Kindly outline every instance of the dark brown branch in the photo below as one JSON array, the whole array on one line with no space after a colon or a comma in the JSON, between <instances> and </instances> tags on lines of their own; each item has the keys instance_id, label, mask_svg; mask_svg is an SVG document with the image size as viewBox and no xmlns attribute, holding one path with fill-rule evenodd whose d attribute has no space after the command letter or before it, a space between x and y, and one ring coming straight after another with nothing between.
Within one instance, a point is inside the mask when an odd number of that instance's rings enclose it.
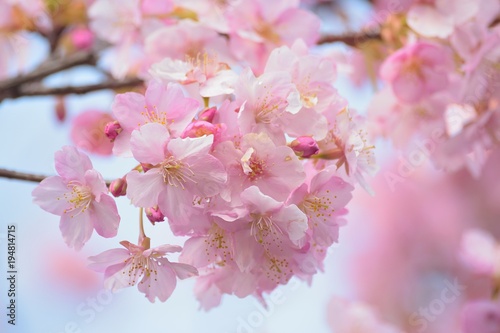
<instances>
[{"instance_id":1,"label":"dark brown branch","mask_svg":"<svg viewBox=\"0 0 500 333\"><path fill-rule=\"evenodd\" d=\"M41 175L37 175L33 174L14 171L0 168L0 177L5 178L21 180L35 182L40 182L48 176Z\"/></svg>"},{"instance_id":2,"label":"dark brown branch","mask_svg":"<svg viewBox=\"0 0 500 333\"><path fill-rule=\"evenodd\" d=\"M82 65L88 64L92 65L96 63L96 55L92 52L79 52L63 58L51 58L29 73L0 81L0 101L6 98L13 97L19 97L19 89L23 84L36 82L52 74L71 68Z\"/></svg>"},{"instance_id":3,"label":"dark brown branch","mask_svg":"<svg viewBox=\"0 0 500 333\"><path fill-rule=\"evenodd\" d=\"M17 76L6 80L0 81L0 91L11 89L19 86L25 83L37 81L55 73L77 66L87 64L94 64L96 59L94 53L90 52L79 52L63 58L52 58L43 63L37 68L31 72L26 74Z\"/></svg>"},{"instance_id":4,"label":"dark brown branch","mask_svg":"<svg viewBox=\"0 0 500 333\"><path fill-rule=\"evenodd\" d=\"M353 33L341 35L326 35L321 37L317 43L318 45L323 44L329 43L340 42L344 43L350 46L357 46L363 42L370 40L381 40L381 36L379 32L371 32L367 33Z\"/></svg>"},{"instance_id":5,"label":"dark brown branch","mask_svg":"<svg viewBox=\"0 0 500 333\"><path fill-rule=\"evenodd\" d=\"M95 84L88 85L82 86L69 86L63 87L51 88L36 86L26 86L18 88L18 95L12 97L37 96L56 96L72 94L84 94L96 91L108 89L117 89L134 87L143 84L142 80L138 78L130 78L122 81L110 80Z\"/></svg>"},{"instance_id":6,"label":"dark brown branch","mask_svg":"<svg viewBox=\"0 0 500 333\"><path fill-rule=\"evenodd\" d=\"M15 171L6 169L0 168L0 178L5 178L18 180L34 182L40 183L43 179L49 177L45 175L40 175ZM112 181L106 181L106 185L109 186L111 182Z\"/></svg>"}]
</instances>

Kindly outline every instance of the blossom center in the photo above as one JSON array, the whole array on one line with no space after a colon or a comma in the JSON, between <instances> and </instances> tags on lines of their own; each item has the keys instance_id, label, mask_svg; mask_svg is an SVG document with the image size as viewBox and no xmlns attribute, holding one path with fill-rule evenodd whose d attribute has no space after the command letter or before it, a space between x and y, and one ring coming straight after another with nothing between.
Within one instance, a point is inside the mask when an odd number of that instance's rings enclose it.
<instances>
[{"instance_id":1,"label":"blossom center","mask_svg":"<svg viewBox=\"0 0 500 333\"><path fill-rule=\"evenodd\" d=\"M197 182L193 179L194 173L190 168L189 165L183 162L176 159L172 156L170 156L163 162L162 162L160 166L163 177L164 183L172 186L179 187L185 190L185 184L189 181L195 183Z\"/></svg>"},{"instance_id":2,"label":"blossom center","mask_svg":"<svg viewBox=\"0 0 500 333\"><path fill-rule=\"evenodd\" d=\"M250 147L241 159L243 170L246 175L253 181L260 179L264 175L267 165L265 161L259 158L253 154L255 150Z\"/></svg>"},{"instance_id":3,"label":"blossom center","mask_svg":"<svg viewBox=\"0 0 500 333\"><path fill-rule=\"evenodd\" d=\"M64 199L68 202L69 206L68 208L64 210L64 213L71 213L72 218L77 215L86 211L89 207L93 199L94 198L90 188L87 186L82 185L78 182L70 181L67 186L71 191L64 194ZM59 200L62 198L56 198Z\"/></svg>"},{"instance_id":4,"label":"blossom center","mask_svg":"<svg viewBox=\"0 0 500 333\"><path fill-rule=\"evenodd\" d=\"M158 123L163 125L167 125L168 124L167 113L163 111L159 112L156 106L148 107L150 106L145 106L145 111L142 111L141 114L143 117L145 121L143 125L149 123ZM141 123L137 125L141 126Z\"/></svg>"},{"instance_id":5,"label":"blossom center","mask_svg":"<svg viewBox=\"0 0 500 333\"><path fill-rule=\"evenodd\" d=\"M266 22L261 22L255 29L258 35L267 40L275 44L279 44L281 39L279 35L274 30L272 25Z\"/></svg>"},{"instance_id":6,"label":"blossom center","mask_svg":"<svg viewBox=\"0 0 500 333\"><path fill-rule=\"evenodd\" d=\"M332 202L330 198L326 196L317 196L312 194L307 196L302 205L304 211L307 215L312 217L313 222L314 226L318 226L318 219L322 219L324 223L328 220L326 219L330 217L335 210L336 209L330 209ZM327 193L330 191L328 189Z\"/></svg>"},{"instance_id":7,"label":"blossom center","mask_svg":"<svg viewBox=\"0 0 500 333\"><path fill-rule=\"evenodd\" d=\"M281 229L275 224L270 216L257 214L251 214L252 220L250 231L251 235L253 235L258 243L262 244L268 247L271 246L271 243L276 241L278 237L278 233L282 233ZM264 240L270 237L272 239Z\"/></svg>"}]
</instances>

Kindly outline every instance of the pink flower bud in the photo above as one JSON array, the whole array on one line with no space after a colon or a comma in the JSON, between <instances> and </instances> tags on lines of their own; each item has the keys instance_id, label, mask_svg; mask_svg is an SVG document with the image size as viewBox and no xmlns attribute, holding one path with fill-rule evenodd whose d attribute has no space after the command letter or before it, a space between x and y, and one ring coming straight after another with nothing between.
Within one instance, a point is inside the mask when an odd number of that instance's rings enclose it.
<instances>
[{"instance_id":1,"label":"pink flower bud","mask_svg":"<svg viewBox=\"0 0 500 333\"><path fill-rule=\"evenodd\" d=\"M158 207L157 206L153 206L155 207L146 208L145 212L147 217L153 225L157 222L163 222L165 217Z\"/></svg>"},{"instance_id":2,"label":"pink flower bud","mask_svg":"<svg viewBox=\"0 0 500 333\"><path fill-rule=\"evenodd\" d=\"M65 103L64 96L56 98L55 113L58 120L58 121L62 123L66 118L67 113Z\"/></svg>"},{"instance_id":3,"label":"pink flower bud","mask_svg":"<svg viewBox=\"0 0 500 333\"><path fill-rule=\"evenodd\" d=\"M121 126L118 122L119 121L114 121L106 124L104 131L106 135L110 140L112 143L116 138L122 131L123 130Z\"/></svg>"},{"instance_id":4,"label":"pink flower bud","mask_svg":"<svg viewBox=\"0 0 500 333\"><path fill-rule=\"evenodd\" d=\"M482 300L478 301L470 302L464 306L462 314L462 327L464 333L493 333L500 332L500 303L487 300Z\"/></svg>"},{"instance_id":5,"label":"pink flower bud","mask_svg":"<svg viewBox=\"0 0 500 333\"><path fill-rule=\"evenodd\" d=\"M306 136L301 136L291 142L290 147L293 149L297 156L301 157L308 158L315 154L319 151L319 148L317 143L312 137Z\"/></svg>"},{"instance_id":6,"label":"pink flower bud","mask_svg":"<svg viewBox=\"0 0 500 333\"><path fill-rule=\"evenodd\" d=\"M89 29L85 28L78 28L70 32L70 39L75 48L79 50L87 50L91 48L94 42L94 34Z\"/></svg>"},{"instance_id":7,"label":"pink flower bud","mask_svg":"<svg viewBox=\"0 0 500 333\"><path fill-rule=\"evenodd\" d=\"M198 120L193 122L188 125L184 131L181 136L183 138L189 137L193 138L200 137L204 135L216 134L219 130L219 127L209 122L205 121Z\"/></svg>"},{"instance_id":8,"label":"pink flower bud","mask_svg":"<svg viewBox=\"0 0 500 333\"><path fill-rule=\"evenodd\" d=\"M113 181L112 181L109 187L109 189L111 193L114 197L117 197L126 195L127 185L126 179L124 178L119 178Z\"/></svg>"},{"instance_id":9,"label":"pink flower bud","mask_svg":"<svg viewBox=\"0 0 500 333\"><path fill-rule=\"evenodd\" d=\"M212 122L217 110L217 108L215 107L210 107L212 108L205 109L200 115L198 119L199 120L201 121Z\"/></svg>"}]
</instances>

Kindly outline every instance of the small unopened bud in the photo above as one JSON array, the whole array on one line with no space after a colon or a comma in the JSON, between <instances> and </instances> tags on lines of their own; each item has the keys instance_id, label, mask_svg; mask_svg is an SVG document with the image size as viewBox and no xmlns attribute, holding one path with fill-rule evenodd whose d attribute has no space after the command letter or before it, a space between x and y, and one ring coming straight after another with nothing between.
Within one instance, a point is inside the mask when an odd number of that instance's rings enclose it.
<instances>
[{"instance_id":1,"label":"small unopened bud","mask_svg":"<svg viewBox=\"0 0 500 333\"><path fill-rule=\"evenodd\" d=\"M112 181L109 187L109 189L111 193L114 197L117 197L126 195L127 185L126 179L124 178L119 178L117 179Z\"/></svg>"},{"instance_id":2,"label":"small unopened bud","mask_svg":"<svg viewBox=\"0 0 500 333\"><path fill-rule=\"evenodd\" d=\"M294 140L290 143L290 147L293 149L297 156L305 158L308 158L315 154L319 151L319 148L317 143L312 137L306 136L301 136Z\"/></svg>"},{"instance_id":3,"label":"small unopened bud","mask_svg":"<svg viewBox=\"0 0 500 333\"><path fill-rule=\"evenodd\" d=\"M146 215L149 220L153 225L157 222L163 222L165 218L165 217L158 207L159 206L156 206L148 208L145 209Z\"/></svg>"},{"instance_id":4,"label":"small unopened bud","mask_svg":"<svg viewBox=\"0 0 500 333\"><path fill-rule=\"evenodd\" d=\"M209 122L205 121L198 120L193 122L188 125L184 131L181 136L183 138L189 137L193 138L200 137L204 135L216 134L219 130L219 127Z\"/></svg>"},{"instance_id":5,"label":"small unopened bud","mask_svg":"<svg viewBox=\"0 0 500 333\"><path fill-rule=\"evenodd\" d=\"M64 96L60 97L57 97L56 99L55 112L57 120L62 123L66 118L67 113L66 110L65 101Z\"/></svg>"},{"instance_id":6,"label":"small unopened bud","mask_svg":"<svg viewBox=\"0 0 500 333\"><path fill-rule=\"evenodd\" d=\"M91 48L94 42L94 35L91 30L90 30L86 28L77 28L70 32L70 39L74 47L79 50L87 50Z\"/></svg>"},{"instance_id":7,"label":"small unopened bud","mask_svg":"<svg viewBox=\"0 0 500 333\"><path fill-rule=\"evenodd\" d=\"M210 107L212 108L208 108L203 111L198 118L198 120L209 122L212 122L217 110L217 108L215 107Z\"/></svg>"},{"instance_id":8,"label":"small unopened bud","mask_svg":"<svg viewBox=\"0 0 500 333\"><path fill-rule=\"evenodd\" d=\"M119 121L113 121L106 124L105 127L104 131L106 135L110 140L112 143L116 138L122 131L123 130L121 126L118 122Z\"/></svg>"}]
</instances>

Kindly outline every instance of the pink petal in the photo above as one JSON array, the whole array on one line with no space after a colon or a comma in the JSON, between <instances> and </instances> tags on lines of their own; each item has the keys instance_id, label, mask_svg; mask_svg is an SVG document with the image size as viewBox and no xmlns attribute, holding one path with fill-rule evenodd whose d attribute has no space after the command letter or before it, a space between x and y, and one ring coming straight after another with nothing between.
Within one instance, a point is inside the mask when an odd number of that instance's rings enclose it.
<instances>
[{"instance_id":1,"label":"pink petal","mask_svg":"<svg viewBox=\"0 0 500 333\"><path fill-rule=\"evenodd\" d=\"M59 175L63 178L67 180L77 180L83 183L84 181L84 175L86 171L93 168L92 164L88 156L78 151L75 147L69 146L64 146L61 151L57 151L55 154L55 167Z\"/></svg>"},{"instance_id":2,"label":"pink petal","mask_svg":"<svg viewBox=\"0 0 500 333\"><path fill-rule=\"evenodd\" d=\"M111 249L101 253L98 255L89 257L88 259L93 262L88 267L96 271L100 272L104 272L108 267L119 263L123 263L126 259L130 257L130 253L128 250L120 248L115 249Z\"/></svg>"},{"instance_id":3,"label":"pink petal","mask_svg":"<svg viewBox=\"0 0 500 333\"><path fill-rule=\"evenodd\" d=\"M454 31L454 23L451 15L441 14L435 7L423 4L425 5L415 5L409 10L407 18L408 25L416 32L426 37L432 37L447 38Z\"/></svg>"},{"instance_id":4,"label":"pink petal","mask_svg":"<svg viewBox=\"0 0 500 333\"><path fill-rule=\"evenodd\" d=\"M183 138L185 139L177 138L173 139L167 144L168 151L172 153L177 159L183 159L189 156L196 155L198 154L203 155L208 154L210 149L213 142L213 135L204 136L195 138Z\"/></svg>"},{"instance_id":5,"label":"pink petal","mask_svg":"<svg viewBox=\"0 0 500 333\"><path fill-rule=\"evenodd\" d=\"M140 173L137 171L133 171L127 174L127 197L131 200L133 204L139 207L151 207L157 205L159 193L163 191L166 185L163 180L163 176L157 168L153 168L144 173ZM163 209L160 206L160 208L164 214Z\"/></svg>"},{"instance_id":6,"label":"pink petal","mask_svg":"<svg viewBox=\"0 0 500 333\"><path fill-rule=\"evenodd\" d=\"M305 41L307 45L313 45L317 40L319 36L319 31L321 23L318 17L310 12L305 10L293 8L285 11L275 23L275 27L282 40L282 42L288 45L292 45L294 41L300 38Z\"/></svg>"},{"instance_id":7,"label":"pink petal","mask_svg":"<svg viewBox=\"0 0 500 333\"><path fill-rule=\"evenodd\" d=\"M209 258L210 253L206 253L205 251L208 250L207 239L206 237L192 237L185 242L181 255L179 257L179 261L197 267L204 267L210 264L211 262Z\"/></svg>"},{"instance_id":8,"label":"pink petal","mask_svg":"<svg viewBox=\"0 0 500 333\"><path fill-rule=\"evenodd\" d=\"M128 92L128 93L116 95L114 102L112 106L113 113L123 129L130 132L139 127L139 124L144 124L145 120L144 116L140 114L146 108L146 102L144 96L140 94L133 92Z\"/></svg>"},{"instance_id":9,"label":"pink petal","mask_svg":"<svg viewBox=\"0 0 500 333\"><path fill-rule=\"evenodd\" d=\"M392 83L392 88L394 93L398 99L405 103L415 103L425 96L425 89L424 82L416 75L412 75L409 74L405 75L400 75L396 77Z\"/></svg>"},{"instance_id":10,"label":"pink petal","mask_svg":"<svg viewBox=\"0 0 500 333\"><path fill-rule=\"evenodd\" d=\"M281 202L279 202L270 197L265 195L261 192L257 186L250 186L241 193L241 198L242 202L246 204L252 212L263 214L273 211L277 210L284 204Z\"/></svg>"},{"instance_id":11,"label":"pink petal","mask_svg":"<svg viewBox=\"0 0 500 333\"><path fill-rule=\"evenodd\" d=\"M163 213L172 223L185 224L189 222L192 213L193 205L192 206L193 195L186 190L172 186L168 185L169 187L165 190L160 193L157 204L160 209Z\"/></svg>"},{"instance_id":12,"label":"pink petal","mask_svg":"<svg viewBox=\"0 0 500 333\"><path fill-rule=\"evenodd\" d=\"M93 226L90 214L88 210L85 212L76 214L72 217L70 212L63 214L59 226L63 237L66 243L69 247L74 247L77 251L81 249L85 243L89 240L92 234L93 230Z\"/></svg>"},{"instance_id":13,"label":"pink petal","mask_svg":"<svg viewBox=\"0 0 500 333\"><path fill-rule=\"evenodd\" d=\"M32 192L33 197L33 202L39 206L46 211L59 216L63 214L65 209L68 207L68 203L64 196L65 193L69 192L66 181L65 183L62 178L58 176L53 176L44 179Z\"/></svg>"},{"instance_id":14,"label":"pink petal","mask_svg":"<svg viewBox=\"0 0 500 333\"><path fill-rule=\"evenodd\" d=\"M186 188L187 188L197 195L205 197L210 197L216 195L223 189L227 179L227 174L221 162L216 158L210 155L200 155L202 154L186 158L185 162L190 165L190 169L194 174L193 179L197 182L195 183L190 182L186 183Z\"/></svg>"},{"instance_id":15,"label":"pink petal","mask_svg":"<svg viewBox=\"0 0 500 333\"><path fill-rule=\"evenodd\" d=\"M93 222L96 232L103 237L108 238L116 236L118 228L120 221L120 217L114 200L111 196L107 195L101 195L101 202L94 202L91 211L90 209L91 218Z\"/></svg>"},{"instance_id":16,"label":"pink petal","mask_svg":"<svg viewBox=\"0 0 500 333\"><path fill-rule=\"evenodd\" d=\"M182 263L170 263L171 266L174 271L179 279L184 279L189 278L194 276L198 276L198 270L194 267L190 265Z\"/></svg>"},{"instance_id":17,"label":"pink petal","mask_svg":"<svg viewBox=\"0 0 500 333\"><path fill-rule=\"evenodd\" d=\"M165 159L165 146L170 136L166 127L156 123L150 123L141 127L140 129L133 132L130 144L133 155L135 159L142 163L148 163L154 165L158 164Z\"/></svg>"},{"instance_id":18,"label":"pink petal","mask_svg":"<svg viewBox=\"0 0 500 333\"><path fill-rule=\"evenodd\" d=\"M91 170L86 171L85 176L85 185L89 187L90 187L91 191L95 198L95 201L99 202L102 194L108 193L108 189L104 180L99 172L93 169Z\"/></svg>"},{"instance_id":19,"label":"pink petal","mask_svg":"<svg viewBox=\"0 0 500 333\"><path fill-rule=\"evenodd\" d=\"M135 285L142 276L138 269L132 269L132 260L125 262L124 258L124 262L113 265L108 267L105 271L104 277L105 275L104 287L110 290L115 291L119 289Z\"/></svg>"},{"instance_id":20,"label":"pink petal","mask_svg":"<svg viewBox=\"0 0 500 333\"><path fill-rule=\"evenodd\" d=\"M286 226L286 231L290 239L294 244L298 244L299 241L305 237L308 227L306 215L295 205L284 207L273 216L278 224Z\"/></svg>"},{"instance_id":21,"label":"pink petal","mask_svg":"<svg viewBox=\"0 0 500 333\"><path fill-rule=\"evenodd\" d=\"M149 276L145 276L138 285L138 290L144 293L150 302L154 302L156 297L157 298L164 303L172 294L176 286L176 275L174 270L172 269L171 264L166 258L158 258L158 262L150 261L151 265L151 269L154 273Z\"/></svg>"}]
</instances>

